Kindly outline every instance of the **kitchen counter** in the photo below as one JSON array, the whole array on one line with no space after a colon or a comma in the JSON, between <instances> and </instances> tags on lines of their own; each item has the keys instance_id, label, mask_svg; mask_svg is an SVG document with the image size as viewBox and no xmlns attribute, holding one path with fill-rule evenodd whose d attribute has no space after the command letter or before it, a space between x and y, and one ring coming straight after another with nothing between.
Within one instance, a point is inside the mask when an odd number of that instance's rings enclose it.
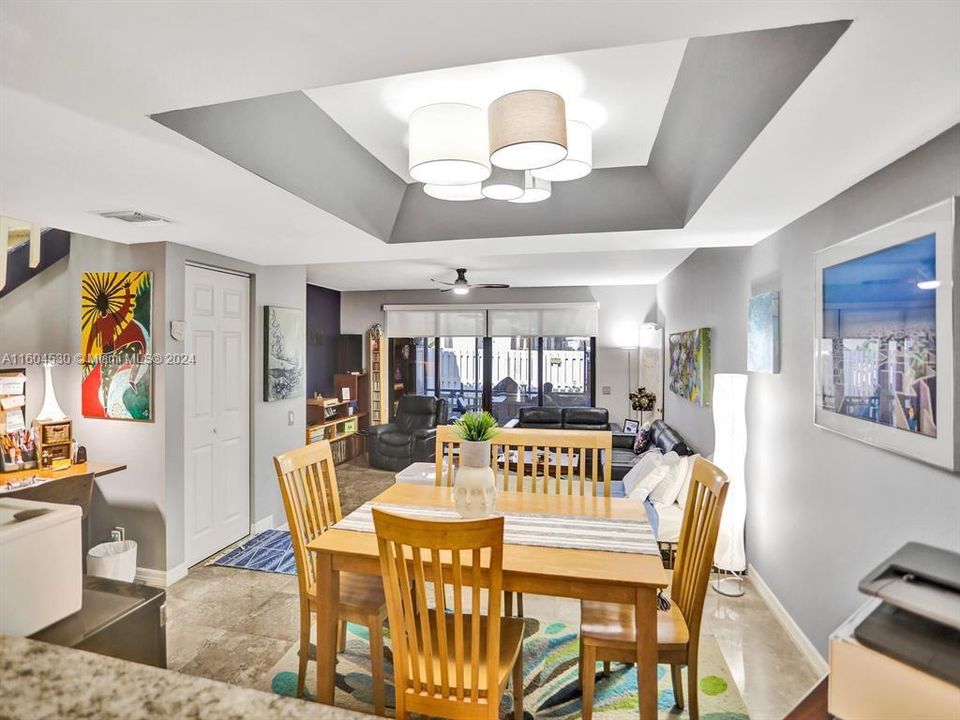
<instances>
[{"instance_id":1,"label":"kitchen counter","mask_svg":"<svg viewBox=\"0 0 960 720\"><path fill-rule=\"evenodd\" d=\"M193 720L299 719L324 720L370 720L371 716L329 706L283 697L117 659L21 638L0 635L0 718L19 720L49 720L64 718L95 718L99 720L152 720L189 718Z\"/></svg>"}]
</instances>

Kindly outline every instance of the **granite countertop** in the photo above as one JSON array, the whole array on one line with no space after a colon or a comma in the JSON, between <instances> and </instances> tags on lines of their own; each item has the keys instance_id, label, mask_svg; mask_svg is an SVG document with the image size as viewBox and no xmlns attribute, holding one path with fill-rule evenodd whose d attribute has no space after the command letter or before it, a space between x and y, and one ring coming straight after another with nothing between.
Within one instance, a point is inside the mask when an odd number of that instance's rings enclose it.
<instances>
[{"instance_id":1,"label":"granite countertop","mask_svg":"<svg viewBox=\"0 0 960 720\"><path fill-rule=\"evenodd\" d=\"M371 720L372 716L324 705L288 698L126 661L22 638L0 635L0 718L18 720L72 719L131 720L189 719L194 720L298 719L325 720Z\"/></svg>"}]
</instances>

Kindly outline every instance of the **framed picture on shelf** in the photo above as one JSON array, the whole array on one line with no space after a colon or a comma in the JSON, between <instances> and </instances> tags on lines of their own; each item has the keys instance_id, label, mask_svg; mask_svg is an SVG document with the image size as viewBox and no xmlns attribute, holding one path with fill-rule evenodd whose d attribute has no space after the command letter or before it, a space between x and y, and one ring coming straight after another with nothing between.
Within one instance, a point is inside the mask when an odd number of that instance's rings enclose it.
<instances>
[{"instance_id":1,"label":"framed picture on shelf","mask_svg":"<svg viewBox=\"0 0 960 720\"><path fill-rule=\"evenodd\" d=\"M960 469L957 418L958 337L955 331L958 314L956 222L960 199L952 198L825 249L816 254L816 304L815 421L816 425L869 444L951 470Z\"/></svg>"},{"instance_id":2,"label":"framed picture on shelf","mask_svg":"<svg viewBox=\"0 0 960 720\"><path fill-rule=\"evenodd\" d=\"M639 430L640 424L638 420L629 419L625 419L623 423L623 432L629 434L636 434Z\"/></svg>"}]
</instances>

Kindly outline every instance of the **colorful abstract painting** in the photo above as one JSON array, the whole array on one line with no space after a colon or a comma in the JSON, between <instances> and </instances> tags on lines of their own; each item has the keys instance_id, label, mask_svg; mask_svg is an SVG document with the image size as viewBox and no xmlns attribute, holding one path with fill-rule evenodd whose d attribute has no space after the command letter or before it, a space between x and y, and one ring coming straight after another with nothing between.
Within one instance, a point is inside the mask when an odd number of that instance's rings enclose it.
<instances>
[{"instance_id":1,"label":"colorful abstract painting","mask_svg":"<svg viewBox=\"0 0 960 720\"><path fill-rule=\"evenodd\" d=\"M748 339L747 370L751 372L774 374L779 373L780 369L779 308L779 292L768 292L750 298L748 304Z\"/></svg>"},{"instance_id":2,"label":"colorful abstract painting","mask_svg":"<svg viewBox=\"0 0 960 720\"><path fill-rule=\"evenodd\" d=\"M281 400L305 396L305 329L303 310L272 306L264 306L264 346L265 356L264 379L264 401Z\"/></svg>"},{"instance_id":3,"label":"colorful abstract painting","mask_svg":"<svg viewBox=\"0 0 960 720\"><path fill-rule=\"evenodd\" d=\"M675 394L697 405L706 406L710 405L711 385L710 349L710 328L700 328L695 330L671 334L669 338L670 370L669 389Z\"/></svg>"},{"instance_id":4,"label":"colorful abstract painting","mask_svg":"<svg viewBox=\"0 0 960 720\"><path fill-rule=\"evenodd\" d=\"M152 274L147 272L92 272L81 275L81 348L82 376L81 391L82 413L84 417L152 421L152 366L150 362L151 344L151 308Z\"/></svg>"}]
</instances>

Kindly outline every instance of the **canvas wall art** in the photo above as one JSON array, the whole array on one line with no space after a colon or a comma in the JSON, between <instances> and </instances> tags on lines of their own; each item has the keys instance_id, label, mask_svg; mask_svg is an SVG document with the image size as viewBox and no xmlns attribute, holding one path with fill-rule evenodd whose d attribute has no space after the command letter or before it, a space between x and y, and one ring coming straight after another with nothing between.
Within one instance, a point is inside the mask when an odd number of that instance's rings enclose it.
<instances>
[{"instance_id":1,"label":"canvas wall art","mask_svg":"<svg viewBox=\"0 0 960 720\"><path fill-rule=\"evenodd\" d=\"M148 272L88 272L81 276L81 408L83 417L147 421L153 418L152 395L151 319L152 275Z\"/></svg>"},{"instance_id":2,"label":"canvas wall art","mask_svg":"<svg viewBox=\"0 0 960 720\"><path fill-rule=\"evenodd\" d=\"M264 401L272 401L303 397L305 393L305 329L304 314L302 310L275 306L264 306L264 352L265 356L264 377Z\"/></svg>"},{"instance_id":3,"label":"canvas wall art","mask_svg":"<svg viewBox=\"0 0 960 720\"><path fill-rule=\"evenodd\" d=\"M774 374L780 371L779 305L779 292L767 292L750 298L748 304L748 339L747 370L751 372Z\"/></svg>"},{"instance_id":4,"label":"canvas wall art","mask_svg":"<svg viewBox=\"0 0 960 720\"><path fill-rule=\"evenodd\" d=\"M956 364L954 269L956 200L951 200L907 217L820 252L817 259L817 308L816 423L863 441L953 469L957 466L957 399L954 391Z\"/></svg>"},{"instance_id":5,"label":"canvas wall art","mask_svg":"<svg viewBox=\"0 0 960 720\"><path fill-rule=\"evenodd\" d=\"M710 405L711 385L710 348L710 328L700 328L695 330L671 334L669 338L670 370L670 391L700 406Z\"/></svg>"}]
</instances>

